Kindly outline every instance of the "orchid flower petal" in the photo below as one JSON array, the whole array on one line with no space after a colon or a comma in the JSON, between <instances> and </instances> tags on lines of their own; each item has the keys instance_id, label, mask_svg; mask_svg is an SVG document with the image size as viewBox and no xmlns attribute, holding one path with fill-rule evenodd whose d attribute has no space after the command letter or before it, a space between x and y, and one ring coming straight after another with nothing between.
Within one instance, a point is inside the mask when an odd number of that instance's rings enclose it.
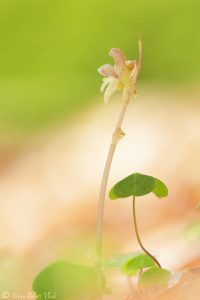
<instances>
[{"instance_id":1,"label":"orchid flower petal","mask_svg":"<svg viewBox=\"0 0 200 300\"><path fill-rule=\"evenodd\" d=\"M117 88L118 82L118 80L114 79L112 81L107 87L104 94L104 99L105 103L107 103L110 97L113 95Z\"/></svg>"},{"instance_id":2,"label":"orchid flower petal","mask_svg":"<svg viewBox=\"0 0 200 300\"><path fill-rule=\"evenodd\" d=\"M111 83L113 79L112 77L105 77L107 78L103 78L103 82L100 89L101 92L105 92L104 91L107 85Z\"/></svg>"},{"instance_id":3,"label":"orchid flower petal","mask_svg":"<svg viewBox=\"0 0 200 300\"><path fill-rule=\"evenodd\" d=\"M117 75L116 72L113 66L109 64L106 64L102 66L98 69L98 72L102 75L106 77L110 77L108 76L115 77L116 79Z\"/></svg>"},{"instance_id":4,"label":"orchid flower petal","mask_svg":"<svg viewBox=\"0 0 200 300\"><path fill-rule=\"evenodd\" d=\"M110 56L113 57L114 61L115 61L115 65L120 68L123 68L121 67L125 66L125 55L120 49L116 48L112 48L109 53Z\"/></svg>"}]
</instances>

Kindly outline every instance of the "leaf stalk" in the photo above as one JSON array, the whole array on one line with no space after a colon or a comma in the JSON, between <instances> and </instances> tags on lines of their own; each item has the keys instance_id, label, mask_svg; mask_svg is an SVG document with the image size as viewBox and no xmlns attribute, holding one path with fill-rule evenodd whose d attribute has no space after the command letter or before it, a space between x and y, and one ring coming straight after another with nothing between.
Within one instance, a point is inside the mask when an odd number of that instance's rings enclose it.
<instances>
[{"instance_id":1,"label":"leaf stalk","mask_svg":"<svg viewBox=\"0 0 200 300\"><path fill-rule=\"evenodd\" d=\"M138 242L143 251L154 260L154 261L159 268L162 268L161 265L157 259L145 248L141 240L138 229L136 214L136 200L134 195L133 197L133 218L135 231L137 239Z\"/></svg>"}]
</instances>

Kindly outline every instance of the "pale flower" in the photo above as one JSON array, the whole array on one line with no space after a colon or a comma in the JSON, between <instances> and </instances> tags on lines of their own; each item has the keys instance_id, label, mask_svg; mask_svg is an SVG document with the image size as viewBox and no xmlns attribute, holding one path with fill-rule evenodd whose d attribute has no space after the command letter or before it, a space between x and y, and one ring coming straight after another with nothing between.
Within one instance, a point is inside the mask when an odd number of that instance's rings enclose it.
<instances>
[{"instance_id":1,"label":"pale flower","mask_svg":"<svg viewBox=\"0 0 200 300\"><path fill-rule=\"evenodd\" d=\"M104 76L103 81L101 88L102 93L105 89L104 97L104 101L107 103L109 99L114 93L115 91L120 90L124 92L128 91L131 95L135 95L136 91L135 90L135 85L136 81L141 65L141 43L139 40L139 61L134 60L130 61L131 60L126 60L124 53L120 49L116 48L112 48L108 54L114 59L114 66L107 64L104 65L98 69L99 73Z\"/></svg>"}]
</instances>

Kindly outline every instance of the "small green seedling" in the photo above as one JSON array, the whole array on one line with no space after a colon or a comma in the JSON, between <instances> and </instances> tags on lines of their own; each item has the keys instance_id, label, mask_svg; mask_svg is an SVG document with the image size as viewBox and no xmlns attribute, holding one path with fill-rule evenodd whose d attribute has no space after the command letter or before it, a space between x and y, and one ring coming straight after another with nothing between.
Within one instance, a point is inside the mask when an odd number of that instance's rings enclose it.
<instances>
[{"instance_id":1,"label":"small green seedling","mask_svg":"<svg viewBox=\"0 0 200 300\"><path fill-rule=\"evenodd\" d=\"M150 268L141 274L140 279L140 286L145 287L154 286L161 287L159 286L166 287L167 287L172 274L171 273L171 272L165 269L161 268L155 266Z\"/></svg>"},{"instance_id":2,"label":"small green seedling","mask_svg":"<svg viewBox=\"0 0 200 300\"><path fill-rule=\"evenodd\" d=\"M168 281L171 273L166 270L161 268L159 261L146 249L142 243L139 233L137 224L135 203L137 197L146 195L152 192L156 197L161 198L168 196L168 190L166 185L160 180L154 177L138 173L134 173L123 179L113 186L109 193L110 200L114 200L120 198L126 198L132 196L133 206L133 218L136 235L139 245L146 254L139 254L134 257L127 260L122 267L122 272L129 276L133 276L139 273L139 285L146 285L146 283L160 285L166 284L166 280ZM142 272L146 269L149 269L144 272Z\"/></svg>"},{"instance_id":3,"label":"small green seedling","mask_svg":"<svg viewBox=\"0 0 200 300\"><path fill-rule=\"evenodd\" d=\"M36 293L37 299L46 300L46 299L69 300L92 299L98 295L99 295L101 289L99 283L99 279L96 271L92 267L86 266L82 266L73 264L66 261L58 261L49 265L42 270L33 281L33 289Z\"/></svg>"},{"instance_id":4,"label":"small green seedling","mask_svg":"<svg viewBox=\"0 0 200 300\"><path fill-rule=\"evenodd\" d=\"M139 271L148 268L154 267L156 266L155 262L150 256L143 253L137 255L136 256L129 259L122 265L122 272L127 275L129 276L133 276L137 274L138 272Z\"/></svg>"},{"instance_id":5,"label":"small green seedling","mask_svg":"<svg viewBox=\"0 0 200 300\"><path fill-rule=\"evenodd\" d=\"M144 253L141 253L129 259L123 264L121 269L124 274L128 276L132 276L139 275L138 284L138 286L142 287L157 286L167 287L169 281L171 277L171 273L167 270L159 267L157 266L155 261L148 255Z\"/></svg>"}]
</instances>

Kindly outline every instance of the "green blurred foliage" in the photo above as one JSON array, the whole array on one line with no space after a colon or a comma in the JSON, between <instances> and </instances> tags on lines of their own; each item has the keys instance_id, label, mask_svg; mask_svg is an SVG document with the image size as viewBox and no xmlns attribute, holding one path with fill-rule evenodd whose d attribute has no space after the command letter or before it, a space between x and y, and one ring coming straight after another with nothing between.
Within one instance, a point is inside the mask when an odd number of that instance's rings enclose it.
<instances>
[{"instance_id":1,"label":"green blurred foliage","mask_svg":"<svg viewBox=\"0 0 200 300\"><path fill-rule=\"evenodd\" d=\"M36 277L33 282L33 289L36 293L38 299L45 300L45 299L66 300L92 299L97 298L94 296L99 294L101 289L100 288L98 276L96 271L92 267L73 264L66 261L57 261L52 263L43 269Z\"/></svg>"},{"instance_id":2,"label":"green blurred foliage","mask_svg":"<svg viewBox=\"0 0 200 300\"><path fill-rule=\"evenodd\" d=\"M140 278L140 285L144 287L153 286L166 286L166 288L168 284L171 276L172 275L171 272L165 269L157 267L153 267L143 272Z\"/></svg>"},{"instance_id":3,"label":"green blurred foliage","mask_svg":"<svg viewBox=\"0 0 200 300\"><path fill-rule=\"evenodd\" d=\"M140 270L156 266L155 261L148 255L144 253L141 253L137 255L136 256L131 258L126 261L122 267L122 272L130 276L135 276Z\"/></svg>"},{"instance_id":4,"label":"green blurred foliage","mask_svg":"<svg viewBox=\"0 0 200 300\"><path fill-rule=\"evenodd\" d=\"M199 58L200 48L200 0L170 0L166 1L154 0L114 0L84 0L0 0L0 36L1 40L0 53L0 127L24 129L36 128L53 120L64 119L74 112L90 103L94 96L98 94L101 79L96 70L100 65L112 61L108 56L108 52L111 47L118 47L123 49L129 58L137 57L137 37L141 34L144 48L143 65L141 80L155 80L165 83L183 83L197 81L200 76L200 62Z\"/></svg>"},{"instance_id":5,"label":"green blurred foliage","mask_svg":"<svg viewBox=\"0 0 200 300\"><path fill-rule=\"evenodd\" d=\"M200 221L198 220L196 221L194 221L188 224L188 225L185 229L183 233L183 236L190 239L195 240L200 240Z\"/></svg>"}]
</instances>

